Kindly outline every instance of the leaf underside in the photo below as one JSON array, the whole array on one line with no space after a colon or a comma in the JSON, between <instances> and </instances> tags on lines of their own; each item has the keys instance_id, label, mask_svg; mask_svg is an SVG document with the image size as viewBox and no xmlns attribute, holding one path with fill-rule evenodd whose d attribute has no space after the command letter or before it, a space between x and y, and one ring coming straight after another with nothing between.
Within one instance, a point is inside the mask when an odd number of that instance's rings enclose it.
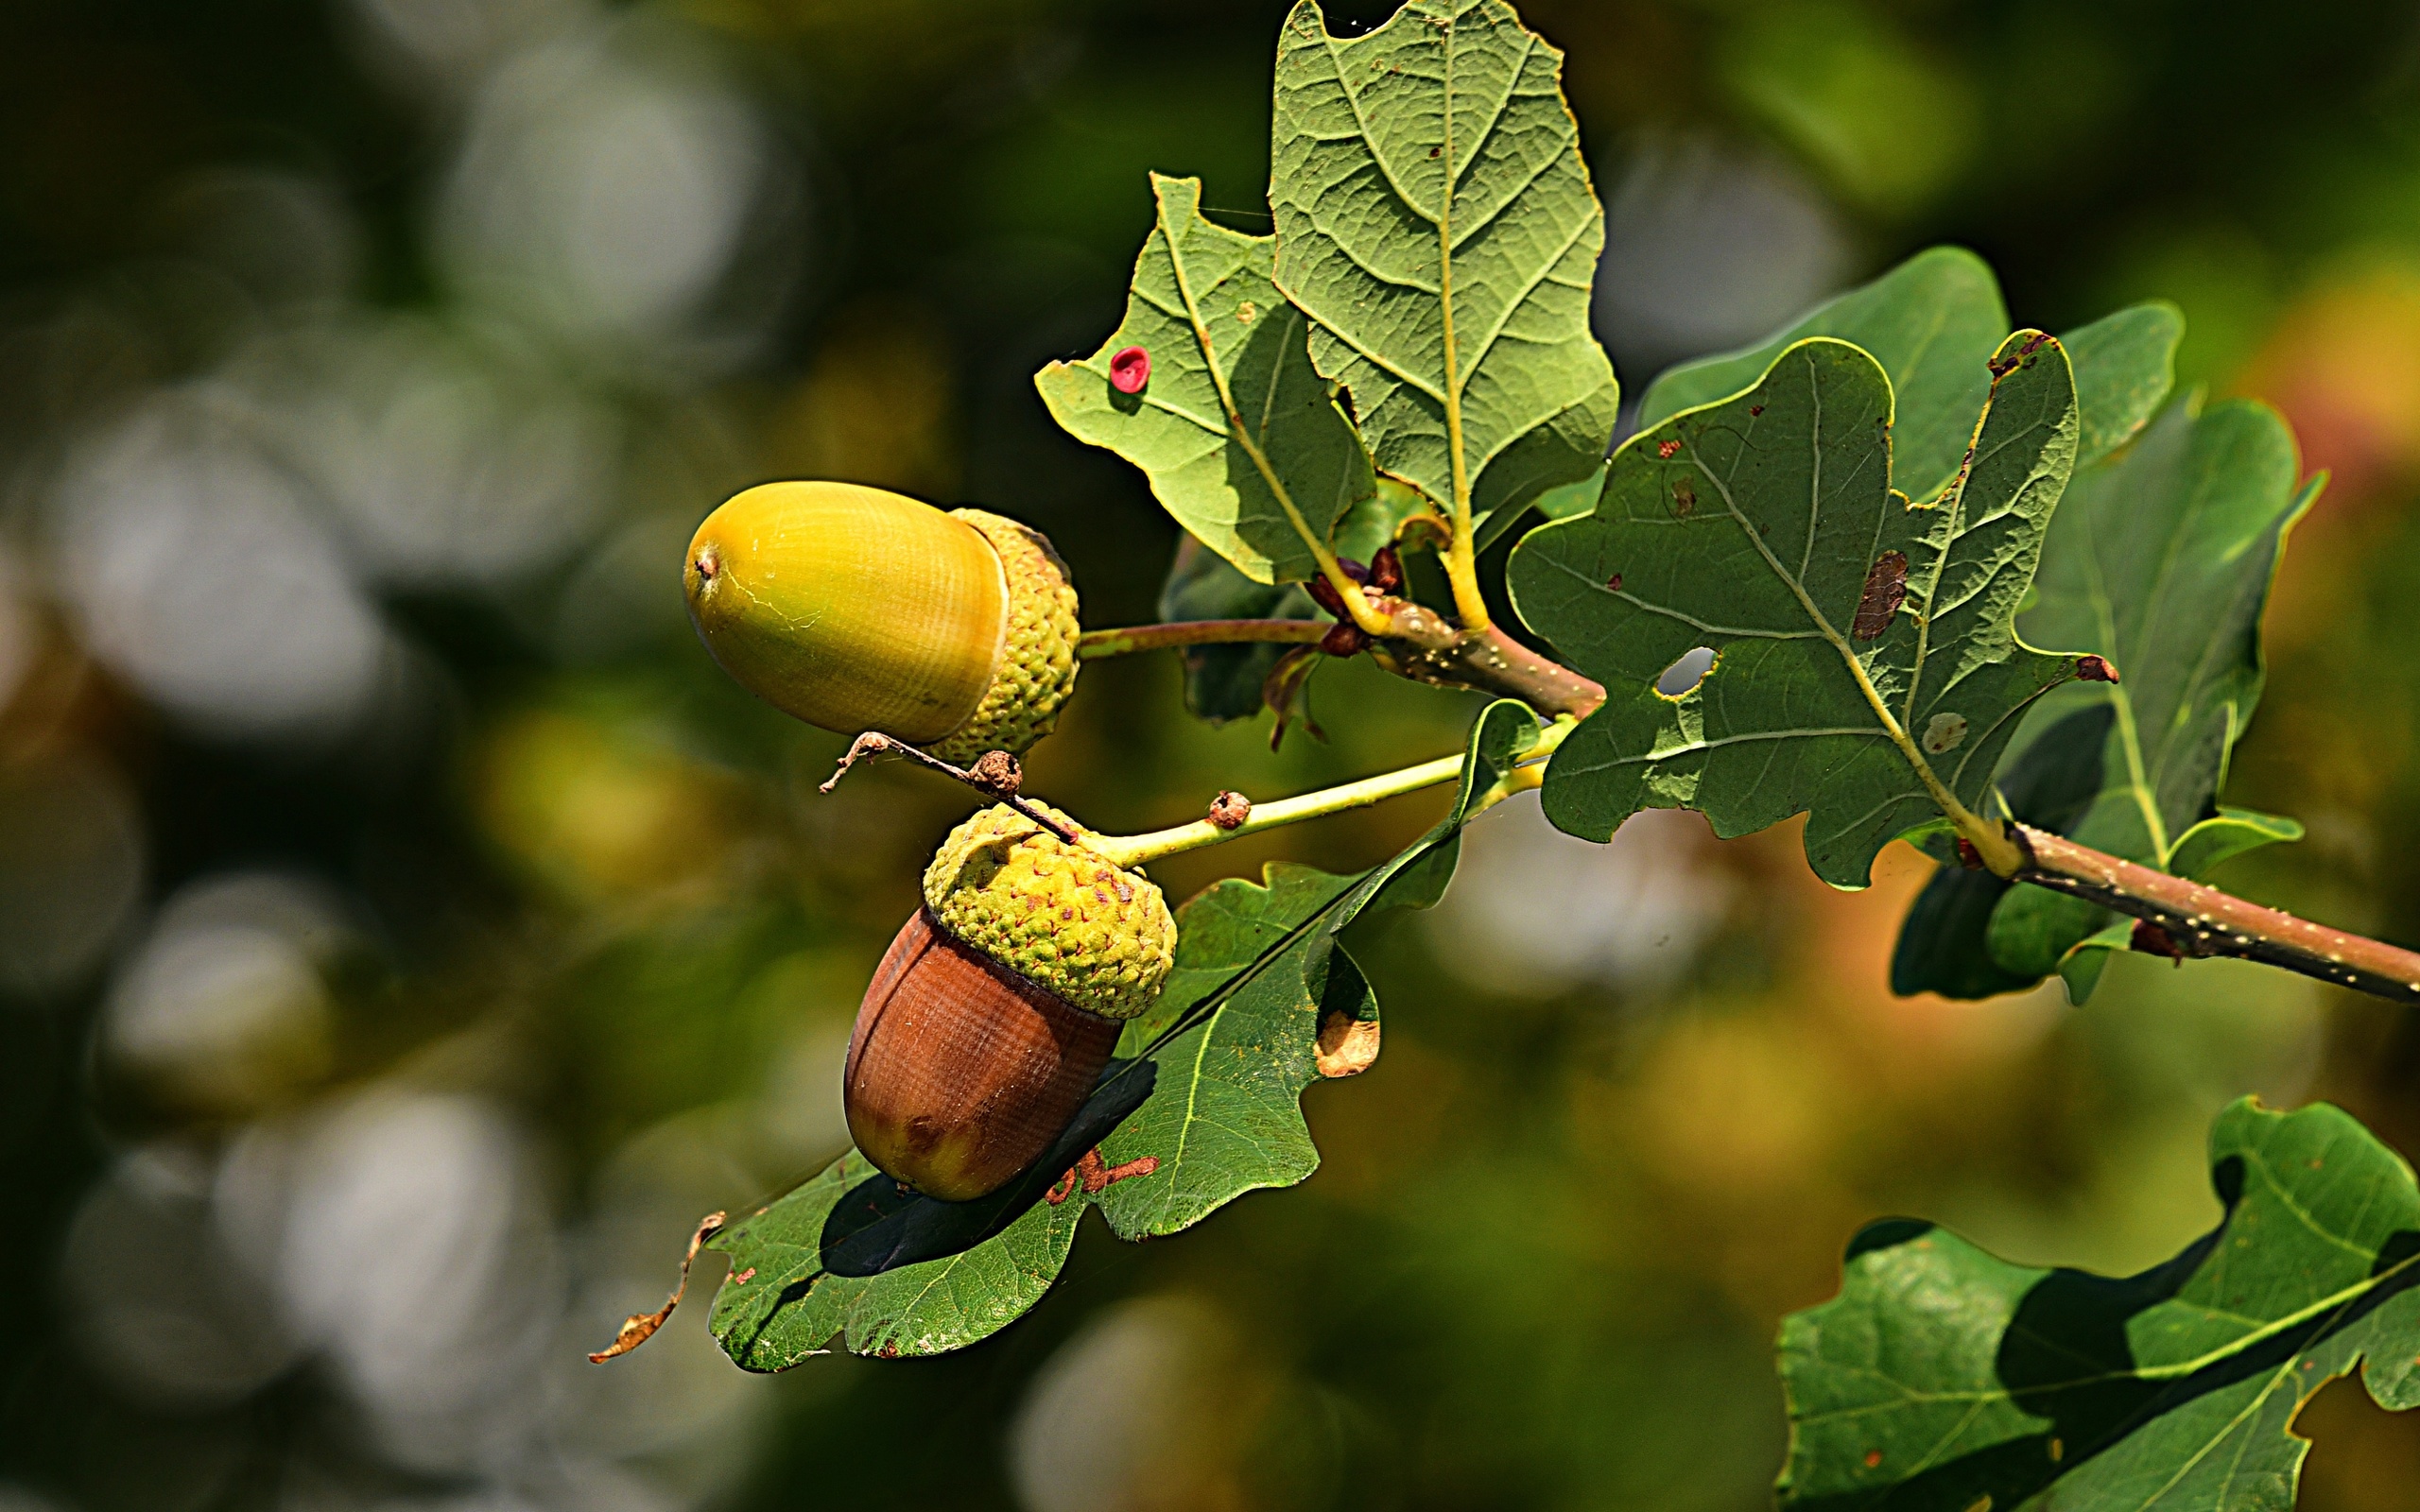
<instances>
[{"instance_id":1,"label":"leaf underside","mask_svg":"<svg viewBox=\"0 0 2420 1512\"><path fill-rule=\"evenodd\" d=\"M1112 450L1145 472L1156 498L1189 532L1259 583L1306 580L1318 570L1304 528L1324 541L1337 520L1375 487L1366 452L1306 353L1304 318L1270 283L1272 238L1249 236L1213 224L1200 215L1200 181L1152 175L1156 222L1137 260L1124 320L1096 353L1076 363L1053 362L1036 374L1036 386L1055 420L1078 438ZM1137 394L1121 393L1111 382L1111 358L1131 346L1150 355L1149 381ZM1288 498L1304 520L1300 530L1285 507Z\"/></svg>"},{"instance_id":2,"label":"leaf underside","mask_svg":"<svg viewBox=\"0 0 2420 1512\"><path fill-rule=\"evenodd\" d=\"M1098 1204L1115 1232L1131 1240L1176 1233L1248 1191L1299 1183L1319 1162L1298 1100L1312 1080L1364 1070L1377 1050L1376 999L1337 936L1359 917L1387 907L1433 905L1453 873L1461 833L1478 800L1536 743L1540 727L1525 706L1502 700L1483 710L1470 735L1458 799L1436 827L1396 857L1358 876L1338 877L1305 867L1273 863L1260 885L1235 878L1216 885L1180 908L1176 968L1154 1008L1127 1026L1112 1064L1069 1131L1035 1167L1001 1192L973 1203L946 1203L907 1194L853 1150L815 1177L709 1240L732 1267L714 1302L710 1328L736 1364L754 1371L784 1370L838 1340L853 1352L889 1356L943 1353L980 1341L1031 1309L1058 1278L1084 1208ZM1092 1190L1062 1175L1096 1146L1107 1171L1150 1156L1157 1167Z\"/></svg>"},{"instance_id":3,"label":"leaf underside","mask_svg":"<svg viewBox=\"0 0 2420 1512\"><path fill-rule=\"evenodd\" d=\"M2036 579L2038 597L2019 622L2028 638L2097 651L2118 667L2122 681L2062 687L2029 713L2011 747L2011 765L2049 763L2066 769L2058 784L2090 796L2063 815L2031 812L2016 793L2006 794L2012 814L2104 851L2194 877L2241 850L2300 835L2292 821L2216 805L2233 747L2249 724L2263 685L2258 623L2289 533L2317 490L2298 487L2292 435L2276 412L2251 401L2229 401L2197 413L2193 404L2173 404L2127 452L2078 475L2050 527ZM2088 996L2109 947L2124 948L2127 936L2106 910L2040 889L1955 879L1945 871L1928 887L1991 896L1990 907L1937 940L1916 936L1943 925L1911 913L1894 965L1894 988L1973 995L1915 967L1916 960L1982 954L1995 966L1995 990L2013 990L2062 971L2077 1002ZM2097 710L2094 738L2077 738L2083 718Z\"/></svg>"},{"instance_id":4,"label":"leaf underside","mask_svg":"<svg viewBox=\"0 0 2420 1512\"><path fill-rule=\"evenodd\" d=\"M1547 774L1546 811L1566 832L1601 840L1641 807L1697 807L1724 836L1749 833L1806 811L1806 850L1814 871L1838 886L1864 886L1880 846L1941 811L1891 730L1896 726L1962 803L1977 804L2026 706L2074 674L2074 661L2020 644L2013 622L2073 457L2078 425L2074 387L2063 347L2048 336L2018 332L1996 356L1971 464L1940 498L1912 505L1892 487L1893 391L1882 369L1861 349L1824 337L1788 347L1754 389L1648 427L1616 452L1595 512L1539 527L1513 551L1508 576L1522 619L1608 690L1606 704L1563 744ZM1668 666L1694 646L1713 647L1718 660L1694 690L1671 698L1653 687Z\"/></svg>"},{"instance_id":5,"label":"leaf underside","mask_svg":"<svg viewBox=\"0 0 2420 1512\"><path fill-rule=\"evenodd\" d=\"M1310 356L1320 371L1343 385L1376 466L1447 507L1466 497L1481 545L1544 490L1586 477L1601 462L1617 416L1613 368L1589 329L1590 287L1603 242L1603 216L1579 149L1579 129L1559 90L1561 54L1526 29L1502 0L1411 0L1381 26L1354 39L1330 36L1315 0L1300 0L1284 24L1277 59L1270 198L1278 242L1275 282L1310 318Z\"/></svg>"},{"instance_id":6,"label":"leaf underside","mask_svg":"<svg viewBox=\"0 0 2420 1512\"><path fill-rule=\"evenodd\" d=\"M2213 1179L2226 1214L2214 1231L2162 1265L2126 1279L2009 1264L1945 1230L1906 1219L1872 1225L1851 1245L1838 1298L1785 1319L1778 1351L1793 1431L1780 1503L1793 1512L1961 1512L2036 1506L2190 1512L2287 1512L2308 1443L2290 1431L2296 1412L2326 1382L2360 1367L2371 1398L2392 1411L2420 1406L2420 1202L2411 1167L2342 1111L2322 1104L2286 1115L2242 1101L2221 1113L2211 1134Z\"/></svg>"}]
</instances>

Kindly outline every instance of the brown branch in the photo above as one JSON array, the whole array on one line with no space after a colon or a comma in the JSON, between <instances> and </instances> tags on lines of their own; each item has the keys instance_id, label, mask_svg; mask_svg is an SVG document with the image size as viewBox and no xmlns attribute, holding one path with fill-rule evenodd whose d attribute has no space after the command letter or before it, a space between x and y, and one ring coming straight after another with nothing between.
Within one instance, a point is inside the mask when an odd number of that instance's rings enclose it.
<instances>
[{"instance_id":1,"label":"brown branch","mask_svg":"<svg viewBox=\"0 0 2420 1512\"><path fill-rule=\"evenodd\" d=\"M1282 619L1212 619L1110 628L1084 632L1079 639L1076 655L1081 661L1165 648L1222 644L1318 644L1333 627L1324 621Z\"/></svg>"},{"instance_id":2,"label":"brown branch","mask_svg":"<svg viewBox=\"0 0 2420 1512\"><path fill-rule=\"evenodd\" d=\"M1382 598L1379 607L1388 616L1391 633L1373 642L1373 657L1388 672L1432 685L1469 689L1521 700L1547 716L1585 717L1605 701L1602 685L1520 644L1494 626L1467 632L1440 614L1409 600Z\"/></svg>"},{"instance_id":3,"label":"brown branch","mask_svg":"<svg viewBox=\"0 0 2420 1512\"><path fill-rule=\"evenodd\" d=\"M2213 887L2100 852L2052 833L2017 823L2011 832L2028 856L2014 879L2081 898L2142 920L2166 937L2147 942L2161 953L2194 957L2231 956L2257 961L2406 1004L2420 1003L2420 954L2308 921L2232 896Z\"/></svg>"}]
</instances>

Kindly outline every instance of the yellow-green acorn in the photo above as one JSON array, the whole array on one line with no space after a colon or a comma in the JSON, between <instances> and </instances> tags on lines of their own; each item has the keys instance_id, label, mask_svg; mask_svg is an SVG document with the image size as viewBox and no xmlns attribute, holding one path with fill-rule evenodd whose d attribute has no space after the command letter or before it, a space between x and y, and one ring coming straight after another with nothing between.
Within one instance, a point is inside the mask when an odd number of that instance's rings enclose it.
<instances>
[{"instance_id":1,"label":"yellow-green acorn","mask_svg":"<svg viewBox=\"0 0 2420 1512\"><path fill-rule=\"evenodd\" d=\"M975 815L950 834L924 876L925 904L898 934L863 999L846 1062L844 1091L849 1127L858 1149L883 1172L930 1196L965 1201L993 1193L1033 1164L1070 1124L1108 1059L1125 1021L1150 1007L1172 968L1176 926L1158 886L1078 844L1071 844L1004 804Z\"/></svg>"},{"instance_id":2,"label":"yellow-green acorn","mask_svg":"<svg viewBox=\"0 0 2420 1512\"><path fill-rule=\"evenodd\" d=\"M716 660L744 686L794 716L839 733L883 732L962 765L994 747L1019 753L1048 732L1075 683L1078 599L1064 565L1039 531L971 507L949 512L888 490L834 482L778 482L749 489L720 505L700 526L689 544L684 578L691 617Z\"/></svg>"}]
</instances>

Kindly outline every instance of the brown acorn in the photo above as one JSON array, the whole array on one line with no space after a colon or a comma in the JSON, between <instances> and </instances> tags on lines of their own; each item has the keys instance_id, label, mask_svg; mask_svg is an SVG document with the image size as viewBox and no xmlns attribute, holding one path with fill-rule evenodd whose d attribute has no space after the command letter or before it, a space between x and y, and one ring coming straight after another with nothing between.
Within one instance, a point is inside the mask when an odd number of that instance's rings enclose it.
<instances>
[{"instance_id":1,"label":"brown acorn","mask_svg":"<svg viewBox=\"0 0 2420 1512\"><path fill-rule=\"evenodd\" d=\"M861 1005L844 1071L844 1096L850 1131L859 1150L881 1170L928 1196L967 1201L996 1191L1032 1164L1067 1127L1109 1059L1125 1022L1151 1005L1172 965L1175 923L1157 886L1000 804L973 816L950 835L925 874L925 904L902 928L877 969Z\"/></svg>"}]
</instances>

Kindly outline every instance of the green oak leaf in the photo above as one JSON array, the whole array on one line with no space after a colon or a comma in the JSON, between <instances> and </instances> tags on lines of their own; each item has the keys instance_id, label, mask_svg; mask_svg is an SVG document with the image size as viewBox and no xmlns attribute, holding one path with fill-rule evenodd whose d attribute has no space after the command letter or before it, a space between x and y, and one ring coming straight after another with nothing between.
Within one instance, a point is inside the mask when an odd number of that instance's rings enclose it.
<instances>
[{"instance_id":1,"label":"green oak leaf","mask_svg":"<svg viewBox=\"0 0 2420 1512\"><path fill-rule=\"evenodd\" d=\"M2299 489L2293 437L2281 416L2254 401L2230 401L2203 409L2189 402L2171 406L2127 452L2078 475L2049 529L2036 578L2037 598L2018 622L2027 638L2092 650L2115 663L2122 681L2063 687L2030 713L2011 747L2011 765L2036 760L2061 764L2092 799L2069 814L2047 815L2009 793L2014 816L2108 852L2192 878L2253 847L2300 837L2294 820L2217 806L2232 749L2251 720L2264 683L2258 624L2290 529L2315 497L2320 479ZM1944 870L1926 889L1992 900L1979 917L1969 907L1946 938L1914 940L1947 924L1921 896L1901 934L1900 960L1950 963L1962 953L1985 953L1995 967L1990 990L2014 990L2060 971L2078 1003L2090 994L2109 949L2125 949L2131 935L2104 909L2060 894ZM1953 966L1942 976L1894 963L1894 988L1970 996L1979 984ZM2078 718L2101 710L2094 738L2077 739Z\"/></svg>"},{"instance_id":2,"label":"green oak leaf","mask_svg":"<svg viewBox=\"0 0 2420 1512\"><path fill-rule=\"evenodd\" d=\"M1566 832L1601 840L1641 807L1696 807L1721 835L1742 834L1806 811L1806 851L1815 872L1840 887L1864 886L1874 855L1893 837L1942 812L1917 767L1919 760L1967 807L1981 802L2001 752L2031 700L2075 675L2074 660L2020 644L2013 624L2073 455L2079 420L2065 350L2049 336L2019 332L2001 348L1968 468L1939 500L1914 505L1892 486L1893 390L1881 367L1860 348L1824 337L1788 347L1754 389L1648 427L1616 451L1595 511L1537 528L1514 551L1507 574L1522 619L1608 690L1607 702L1562 745L1547 773L1545 811ZM1653 686L1668 665L1698 645L1719 654L1695 689L1668 697Z\"/></svg>"},{"instance_id":3,"label":"green oak leaf","mask_svg":"<svg viewBox=\"0 0 2420 1512\"><path fill-rule=\"evenodd\" d=\"M1337 936L1357 919L1387 907L1433 905L1452 876L1461 828L1540 738L1535 714L1509 699L1484 709L1467 742L1461 784L1446 816L1409 849L1365 873L1341 878L1299 866L1272 864L1260 885L1235 879L1216 885L1180 908L1176 968L1158 1004L1126 1029L1119 1051L1073 1125L1033 1168L1000 1192L974 1202L947 1203L907 1194L853 1150L814 1177L710 1238L732 1267L713 1304L710 1327L733 1361L752 1371L783 1370L839 1341L852 1352L890 1356L939 1354L978 1342L1028 1312L1058 1279L1084 1208L1098 1204L1115 1231L1130 1240L1175 1233L1248 1191L1300 1182L1318 1165L1298 1097L1319 1076L1364 1070L1377 1052L1377 1002ZM1091 1191L1065 1174L1093 1148L1121 1178Z\"/></svg>"},{"instance_id":4,"label":"green oak leaf","mask_svg":"<svg viewBox=\"0 0 2420 1512\"><path fill-rule=\"evenodd\" d=\"M1983 260L1962 248L1940 247L1922 251L1874 281L1824 302L1773 336L1746 349L1678 365L1655 379L1642 401L1639 426L1650 430L1676 414L1737 394L1758 381L1786 348L1809 337L1829 335L1865 349L1888 373L1897 403L1893 439L1894 482L1912 498L1927 498L1954 477L1991 387L1986 362L2011 330L1996 278Z\"/></svg>"},{"instance_id":5,"label":"green oak leaf","mask_svg":"<svg viewBox=\"0 0 2420 1512\"><path fill-rule=\"evenodd\" d=\"M1989 392L1988 360L2010 330L1996 277L1981 259L1962 248L1940 247L1922 251L1871 283L1824 302L1779 333L1749 348L1676 366L1657 378L1642 401L1640 426L1651 427L1677 413L1736 393L1756 381L1784 348L1810 336L1828 335L1860 346L1876 357L1890 377L1897 404L1893 434L1894 480L1911 498L1927 499L1953 478L1973 435L1972 420ZM2173 353L2182 334L2182 317L2172 304L2152 302L2134 306L2062 336L2076 378L2081 418L2077 467L2086 465L2130 439L2155 412L2173 382Z\"/></svg>"},{"instance_id":6,"label":"green oak leaf","mask_svg":"<svg viewBox=\"0 0 2420 1512\"><path fill-rule=\"evenodd\" d=\"M1383 25L1357 38L1331 36L1315 0L1299 0L1283 26L1276 65L1270 197L1277 234L1276 283L1311 320L1309 353L1319 371L1342 384L1377 466L1447 507L1466 505L1479 542L1509 525L1539 492L1589 475L1602 459L1618 414L1613 367L1589 330L1590 291L1604 222L1559 84L1561 53L1526 29L1502 0L1410 0Z\"/></svg>"},{"instance_id":7,"label":"green oak leaf","mask_svg":"<svg viewBox=\"0 0 2420 1512\"><path fill-rule=\"evenodd\" d=\"M1257 582L1305 581L1318 571L1309 537L1324 541L1338 519L1374 488L1368 455L1305 352L1305 320L1270 282L1273 240L1227 231L1200 215L1200 180L1152 175L1157 221L1137 260L1124 321L1095 354L1077 363L1052 362L1036 375L1036 386L1055 420L1078 438L1112 450L1145 472L1157 500L1189 531ZM1150 354L1149 381L1138 394L1123 394L1111 383L1110 359L1131 346Z\"/></svg>"},{"instance_id":8,"label":"green oak leaf","mask_svg":"<svg viewBox=\"0 0 2420 1512\"><path fill-rule=\"evenodd\" d=\"M1443 894L1458 857L1461 832L1479 800L1536 742L1540 726L1526 706L1505 699L1484 709L1471 734L1457 797L1447 813L1424 837L1394 858L1357 877L1340 879L1305 867L1272 863L1259 885L1236 878L1221 882L1192 900L1181 914L1176 970L1157 1005L1127 1029L1120 1051L1154 1054L1161 1067L1155 1095L1101 1144L1103 1160L1114 1167L1148 1156L1160 1162L1153 1178L1113 1185L1099 1198L1105 1215L1121 1238L1157 1237L1184 1229L1247 1190L1295 1184L1312 1173L1319 1159L1297 1103L1302 1091L1321 1074L1356 1074L1375 1056L1379 1038L1376 998L1337 936L1358 918L1377 908L1431 906Z\"/></svg>"},{"instance_id":9,"label":"green oak leaf","mask_svg":"<svg viewBox=\"0 0 2420 1512\"><path fill-rule=\"evenodd\" d=\"M899 1194L898 1186L853 1149L818 1176L711 1238L706 1246L727 1254L731 1268L714 1301L709 1327L735 1364L754 1371L781 1371L826 1349L837 1336L851 1352L891 1357L945 1353L984 1338L1026 1313L1046 1293L1065 1261L1083 1204L1039 1201L1028 1179L1009 1188L1018 1211L999 1212L1008 1203L946 1204ZM952 1210L983 1210L979 1219Z\"/></svg>"},{"instance_id":10,"label":"green oak leaf","mask_svg":"<svg viewBox=\"0 0 2420 1512\"><path fill-rule=\"evenodd\" d=\"M2128 1279L2011 1264L1930 1224L1897 1219L1871 1226L1850 1246L1840 1297L1784 1320L1778 1352L1793 1433L1779 1500L1789 1512L1972 1512L1979 1508L2122 1508L2152 1512L2286 1512L2309 1444L2290 1430L2296 1413L2327 1382L2360 1368L2371 1398L2390 1411L2420 1406L2420 1197L2411 1166L2341 1110L2322 1104L2288 1114L2245 1100L2221 1113L2211 1135L2212 1179L2226 1212L2216 1229L2168 1262Z\"/></svg>"},{"instance_id":11,"label":"green oak leaf","mask_svg":"<svg viewBox=\"0 0 2420 1512\"><path fill-rule=\"evenodd\" d=\"M2174 356L2185 328L2181 310L2161 300L2130 306L2061 336L2075 370L2082 421L2077 464L2080 472L2131 441L2157 413L2174 386Z\"/></svg>"}]
</instances>

